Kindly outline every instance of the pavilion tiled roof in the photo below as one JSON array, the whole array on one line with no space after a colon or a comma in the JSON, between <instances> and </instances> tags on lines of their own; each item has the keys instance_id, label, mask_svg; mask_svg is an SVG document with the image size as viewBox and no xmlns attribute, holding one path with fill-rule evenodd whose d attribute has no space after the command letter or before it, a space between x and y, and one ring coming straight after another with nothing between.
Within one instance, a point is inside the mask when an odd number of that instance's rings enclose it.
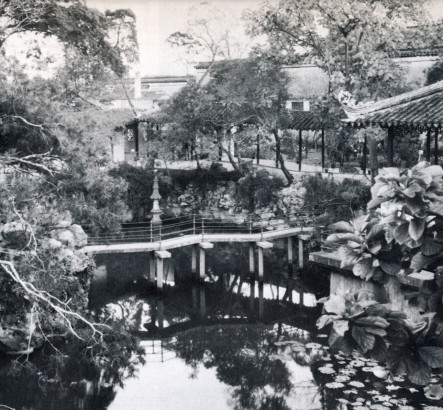
<instances>
[{"instance_id":1,"label":"pavilion tiled roof","mask_svg":"<svg viewBox=\"0 0 443 410\"><path fill-rule=\"evenodd\" d=\"M292 121L290 127L292 129L304 131L313 131L320 130L326 127L324 123L321 116L317 113L309 111L292 111L291 115L292 117Z\"/></svg>"},{"instance_id":2,"label":"pavilion tiled roof","mask_svg":"<svg viewBox=\"0 0 443 410\"><path fill-rule=\"evenodd\" d=\"M429 86L425 87L393 97L378 101L364 104L355 107L343 106L344 110L348 118L343 121L355 127L363 127L373 125L378 125L382 127L401 126L406 126L419 129L432 128L441 128L443 123L443 80Z\"/></svg>"}]
</instances>

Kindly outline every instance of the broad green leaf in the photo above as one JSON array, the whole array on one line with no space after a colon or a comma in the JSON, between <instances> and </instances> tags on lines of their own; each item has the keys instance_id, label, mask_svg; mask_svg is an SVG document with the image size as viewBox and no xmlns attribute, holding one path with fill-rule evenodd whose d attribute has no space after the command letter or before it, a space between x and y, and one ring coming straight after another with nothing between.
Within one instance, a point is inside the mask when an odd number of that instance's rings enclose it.
<instances>
[{"instance_id":1,"label":"broad green leaf","mask_svg":"<svg viewBox=\"0 0 443 410\"><path fill-rule=\"evenodd\" d=\"M351 344L349 342L349 338L347 337L341 336L337 334L334 330L332 330L329 337L328 342L331 349L336 350L342 351L345 355L349 355L353 353L353 348Z\"/></svg>"},{"instance_id":2,"label":"broad green leaf","mask_svg":"<svg viewBox=\"0 0 443 410\"><path fill-rule=\"evenodd\" d=\"M431 369L425 362L421 361L414 362L412 366L410 361L407 362L407 373L409 380L413 383L424 386L430 383L431 377Z\"/></svg>"},{"instance_id":3,"label":"broad green leaf","mask_svg":"<svg viewBox=\"0 0 443 410\"><path fill-rule=\"evenodd\" d=\"M373 197L375 198L371 199L367 205L368 209L371 209L369 210L376 208L381 204L389 200L390 200L390 198L382 197Z\"/></svg>"},{"instance_id":4,"label":"broad green leaf","mask_svg":"<svg viewBox=\"0 0 443 410\"><path fill-rule=\"evenodd\" d=\"M377 327L381 328L386 329L390 324L387 320L381 317L377 316L367 316L356 320L355 322L362 325L369 326Z\"/></svg>"},{"instance_id":5,"label":"broad green leaf","mask_svg":"<svg viewBox=\"0 0 443 410\"><path fill-rule=\"evenodd\" d=\"M354 233L354 229L350 223L345 221L339 221L341 222L334 223L328 226L329 229L337 231L341 231L350 233Z\"/></svg>"},{"instance_id":6,"label":"broad green leaf","mask_svg":"<svg viewBox=\"0 0 443 410\"><path fill-rule=\"evenodd\" d=\"M409 238L408 229L409 231L409 224L410 223L406 222L395 227L393 231L393 235L395 240L401 245L405 243Z\"/></svg>"},{"instance_id":7,"label":"broad green leaf","mask_svg":"<svg viewBox=\"0 0 443 410\"><path fill-rule=\"evenodd\" d=\"M384 225L378 224L373 226L372 227L366 237L366 241L368 242L372 240L378 236L382 237L384 233L385 227Z\"/></svg>"},{"instance_id":8,"label":"broad green leaf","mask_svg":"<svg viewBox=\"0 0 443 410\"><path fill-rule=\"evenodd\" d=\"M373 349L375 342L375 336L372 334L367 333L363 327L357 326L353 326L352 329L352 335L354 339L358 344L362 350L363 352L367 352L369 350Z\"/></svg>"},{"instance_id":9,"label":"broad green leaf","mask_svg":"<svg viewBox=\"0 0 443 410\"><path fill-rule=\"evenodd\" d=\"M387 358L387 347L385 342L383 338L378 336L375 337L375 342L374 347L369 353L371 358L380 362L385 362Z\"/></svg>"},{"instance_id":10,"label":"broad green leaf","mask_svg":"<svg viewBox=\"0 0 443 410\"><path fill-rule=\"evenodd\" d=\"M428 203L424 201L422 197L419 195L414 196L416 197L410 198L406 197L405 200L406 205L409 209L412 214L419 214L427 210L428 206Z\"/></svg>"},{"instance_id":11,"label":"broad green leaf","mask_svg":"<svg viewBox=\"0 0 443 410\"><path fill-rule=\"evenodd\" d=\"M374 300L375 297L373 293L367 290L361 290L357 292L356 291L355 298L357 302L360 302L366 300Z\"/></svg>"},{"instance_id":12,"label":"broad green leaf","mask_svg":"<svg viewBox=\"0 0 443 410\"><path fill-rule=\"evenodd\" d=\"M354 219L352 224L353 224L355 231L359 232L363 232L366 228L368 224L368 215L362 215L355 219Z\"/></svg>"},{"instance_id":13,"label":"broad green leaf","mask_svg":"<svg viewBox=\"0 0 443 410\"><path fill-rule=\"evenodd\" d=\"M366 277L373 269L372 263L372 259L370 258L364 258L357 262L354 266L352 270L354 274L355 275L362 278L366 278Z\"/></svg>"},{"instance_id":14,"label":"broad green leaf","mask_svg":"<svg viewBox=\"0 0 443 410\"><path fill-rule=\"evenodd\" d=\"M337 233L339 234L335 234L329 235L325 242L328 243L332 243L348 241L353 241L361 244L363 239L359 236L352 233Z\"/></svg>"},{"instance_id":15,"label":"broad green leaf","mask_svg":"<svg viewBox=\"0 0 443 410\"><path fill-rule=\"evenodd\" d=\"M385 337L387 334L386 330L382 329L383 328L369 326L365 326L365 329L367 333L370 333L376 335L376 336Z\"/></svg>"},{"instance_id":16,"label":"broad green leaf","mask_svg":"<svg viewBox=\"0 0 443 410\"><path fill-rule=\"evenodd\" d=\"M429 256L425 256L420 252L415 255L414 256L411 261L410 268L414 270L415 271L419 271L425 268L430 264L435 261L439 259L439 255Z\"/></svg>"},{"instance_id":17,"label":"broad green leaf","mask_svg":"<svg viewBox=\"0 0 443 410\"><path fill-rule=\"evenodd\" d=\"M344 336L345 332L349 329L349 322L346 320L335 320L333 323L333 328L336 333L341 336Z\"/></svg>"},{"instance_id":18,"label":"broad green leaf","mask_svg":"<svg viewBox=\"0 0 443 410\"><path fill-rule=\"evenodd\" d=\"M422 169L421 172L425 174L429 175L432 177L436 177L443 176L443 170L441 166L437 165L431 165L427 167Z\"/></svg>"},{"instance_id":19,"label":"broad green leaf","mask_svg":"<svg viewBox=\"0 0 443 410\"><path fill-rule=\"evenodd\" d=\"M345 303L343 299L339 297L335 296L333 297L331 296L329 300L324 303L324 311L328 313L335 314L339 316L342 316L345 312Z\"/></svg>"},{"instance_id":20,"label":"broad green leaf","mask_svg":"<svg viewBox=\"0 0 443 410\"><path fill-rule=\"evenodd\" d=\"M393 261L389 261L379 260L380 266L380 267L386 274L391 275L395 275L401 270L401 266L400 263Z\"/></svg>"},{"instance_id":21,"label":"broad green leaf","mask_svg":"<svg viewBox=\"0 0 443 410\"><path fill-rule=\"evenodd\" d=\"M439 243L434 240L434 238L427 236L425 236L421 247L421 250L424 256L432 256L438 253L443 250L443 244Z\"/></svg>"},{"instance_id":22,"label":"broad green leaf","mask_svg":"<svg viewBox=\"0 0 443 410\"><path fill-rule=\"evenodd\" d=\"M400 172L398 168L394 167L385 167L380 170L380 176L384 177L386 179L390 179L388 180L394 179L394 180L400 177Z\"/></svg>"},{"instance_id":23,"label":"broad green leaf","mask_svg":"<svg viewBox=\"0 0 443 410\"><path fill-rule=\"evenodd\" d=\"M408 233L413 240L417 241L423 234L425 228L426 220L423 218L414 218L410 221L409 226Z\"/></svg>"},{"instance_id":24,"label":"broad green leaf","mask_svg":"<svg viewBox=\"0 0 443 410\"><path fill-rule=\"evenodd\" d=\"M421 347L419 348L419 352L420 356L426 364L432 368L439 368L443 367L443 348L431 346L424 346L426 347Z\"/></svg>"},{"instance_id":25,"label":"broad green leaf","mask_svg":"<svg viewBox=\"0 0 443 410\"><path fill-rule=\"evenodd\" d=\"M330 315L323 315L317 320L316 325L318 329L322 329L323 328L329 324L334 320L334 316Z\"/></svg>"},{"instance_id":26,"label":"broad green leaf","mask_svg":"<svg viewBox=\"0 0 443 410\"><path fill-rule=\"evenodd\" d=\"M430 211L440 216L443 216L443 204L442 202L439 202L435 203L431 203L430 206Z\"/></svg>"},{"instance_id":27,"label":"broad green leaf","mask_svg":"<svg viewBox=\"0 0 443 410\"><path fill-rule=\"evenodd\" d=\"M415 196L417 192L419 192L423 191L423 188L419 185L417 183L413 183L405 189L402 193L406 196L411 198Z\"/></svg>"}]
</instances>

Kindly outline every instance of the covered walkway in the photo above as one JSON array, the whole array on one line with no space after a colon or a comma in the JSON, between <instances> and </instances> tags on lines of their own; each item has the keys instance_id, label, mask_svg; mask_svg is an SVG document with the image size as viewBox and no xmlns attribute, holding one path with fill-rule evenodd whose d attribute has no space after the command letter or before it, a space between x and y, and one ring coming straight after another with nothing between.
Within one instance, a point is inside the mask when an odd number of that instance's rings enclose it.
<instances>
[{"instance_id":1,"label":"covered walkway","mask_svg":"<svg viewBox=\"0 0 443 410\"><path fill-rule=\"evenodd\" d=\"M443 81L389 98L375 102L366 103L355 106L346 105L343 107L348 118L343 121L356 128L364 128L370 126L379 126L388 130L386 142L386 150L388 166L393 166L394 148L394 138L396 130L400 129L410 131L416 130L420 132L426 132L426 146L425 153L427 162L431 162L431 148L432 136L434 141L434 155L433 162L437 165L439 160L438 153L438 144L443 122Z\"/></svg>"}]
</instances>

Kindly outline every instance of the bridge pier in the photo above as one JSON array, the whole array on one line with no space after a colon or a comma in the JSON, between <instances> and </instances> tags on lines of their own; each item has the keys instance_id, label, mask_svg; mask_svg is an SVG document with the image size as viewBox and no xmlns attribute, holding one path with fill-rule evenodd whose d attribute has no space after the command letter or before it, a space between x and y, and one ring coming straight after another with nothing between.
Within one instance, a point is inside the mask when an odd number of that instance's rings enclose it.
<instances>
[{"instance_id":1,"label":"bridge pier","mask_svg":"<svg viewBox=\"0 0 443 410\"><path fill-rule=\"evenodd\" d=\"M298 260L298 265L299 269L303 269L304 267L304 243L310 239L310 235L298 235L298 253L299 251Z\"/></svg>"},{"instance_id":2,"label":"bridge pier","mask_svg":"<svg viewBox=\"0 0 443 410\"><path fill-rule=\"evenodd\" d=\"M155 251L156 263L156 283L158 291L163 289L164 275L163 269L164 265L163 260L171 257L171 253L167 251L163 251L159 250Z\"/></svg>"},{"instance_id":3,"label":"bridge pier","mask_svg":"<svg viewBox=\"0 0 443 410\"><path fill-rule=\"evenodd\" d=\"M258 280L261 284L263 282L264 274L264 268L263 249L273 248L273 244L270 242L262 241L264 242L258 242L256 243L258 250Z\"/></svg>"},{"instance_id":4,"label":"bridge pier","mask_svg":"<svg viewBox=\"0 0 443 410\"><path fill-rule=\"evenodd\" d=\"M212 249L214 245L212 243L208 242L202 242L200 243L199 244L199 275L200 281L204 281L206 271L205 268L205 257L206 249Z\"/></svg>"},{"instance_id":5,"label":"bridge pier","mask_svg":"<svg viewBox=\"0 0 443 410\"><path fill-rule=\"evenodd\" d=\"M197 245L192 245L191 250L192 250L191 257L191 272L194 278L197 274Z\"/></svg>"},{"instance_id":6,"label":"bridge pier","mask_svg":"<svg viewBox=\"0 0 443 410\"><path fill-rule=\"evenodd\" d=\"M292 237L288 237L287 240L287 246L288 266L288 270L289 278L291 278L292 280L294 270L293 267L293 239Z\"/></svg>"},{"instance_id":7,"label":"bridge pier","mask_svg":"<svg viewBox=\"0 0 443 410\"><path fill-rule=\"evenodd\" d=\"M151 282L155 282L156 274L156 262L155 253L153 252L149 252L149 281Z\"/></svg>"},{"instance_id":8,"label":"bridge pier","mask_svg":"<svg viewBox=\"0 0 443 410\"><path fill-rule=\"evenodd\" d=\"M250 279L253 279L255 275L254 253L254 242L250 242L249 245L249 269Z\"/></svg>"}]
</instances>

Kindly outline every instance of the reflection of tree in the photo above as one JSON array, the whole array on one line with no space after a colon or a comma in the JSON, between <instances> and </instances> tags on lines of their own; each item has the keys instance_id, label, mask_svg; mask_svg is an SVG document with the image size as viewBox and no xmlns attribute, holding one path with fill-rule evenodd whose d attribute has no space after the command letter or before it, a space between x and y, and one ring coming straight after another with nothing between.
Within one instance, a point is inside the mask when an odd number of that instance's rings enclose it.
<instances>
[{"instance_id":1,"label":"reflection of tree","mask_svg":"<svg viewBox=\"0 0 443 410\"><path fill-rule=\"evenodd\" d=\"M10 360L0 361L0 403L15 408L29 408L46 410L53 409L74 409L95 410L106 409L115 397L115 386L122 386L125 379L134 376L137 368L143 361L143 352L139 347L137 341L125 331L124 324L110 315L108 308L104 308L96 315L107 318L106 322L111 328L104 335L103 339L91 346L87 341L71 338L60 338L60 343L55 339L51 345L46 345L32 357L32 363L25 357L18 358L13 364L12 369Z\"/></svg>"},{"instance_id":2,"label":"reflection of tree","mask_svg":"<svg viewBox=\"0 0 443 410\"><path fill-rule=\"evenodd\" d=\"M292 387L289 377L289 372L285 364L275 355L277 348L271 341L276 337L265 328L252 326L222 327L207 329L199 329L177 336L176 342L172 346L178 356L185 360L187 364L197 368L199 364L203 364L206 368L216 367L218 379L224 383L233 387L232 396L235 408L244 409L286 408L284 396L289 393Z\"/></svg>"}]
</instances>

